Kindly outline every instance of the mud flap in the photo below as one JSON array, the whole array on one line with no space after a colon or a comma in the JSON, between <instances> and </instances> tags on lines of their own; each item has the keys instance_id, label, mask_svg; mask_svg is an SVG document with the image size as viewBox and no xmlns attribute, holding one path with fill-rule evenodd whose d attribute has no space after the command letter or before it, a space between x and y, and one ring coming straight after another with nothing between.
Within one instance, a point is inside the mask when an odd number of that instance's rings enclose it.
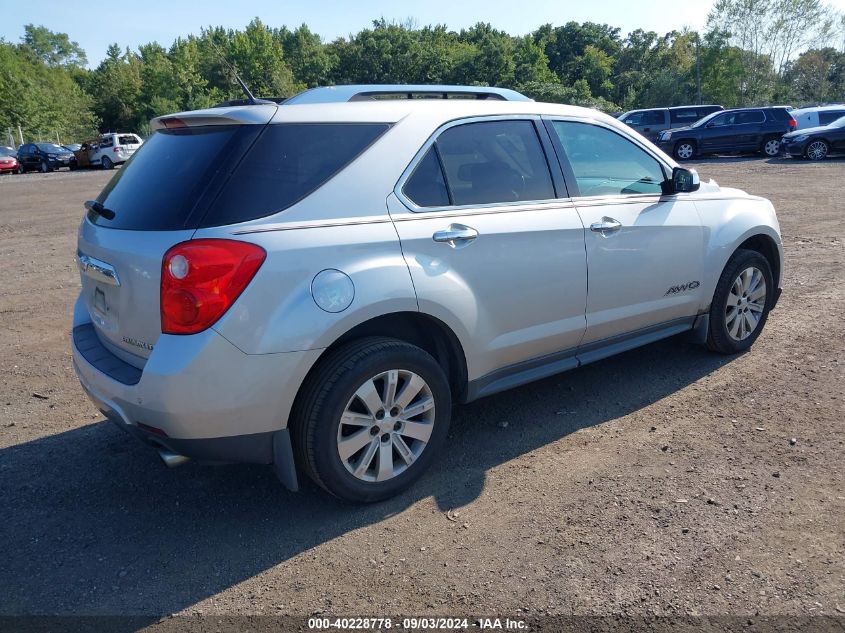
<instances>
[{"instance_id":1,"label":"mud flap","mask_svg":"<svg viewBox=\"0 0 845 633\"><path fill-rule=\"evenodd\" d=\"M690 342L702 345L706 343L709 331L709 312L698 316L695 321L689 335Z\"/></svg>"},{"instance_id":2,"label":"mud flap","mask_svg":"<svg viewBox=\"0 0 845 633\"><path fill-rule=\"evenodd\" d=\"M283 429L274 433L273 442L273 468L277 477L284 486L289 490L293 492L298 492L299 488L289 430Z\"/></svg>"}]
</instances>

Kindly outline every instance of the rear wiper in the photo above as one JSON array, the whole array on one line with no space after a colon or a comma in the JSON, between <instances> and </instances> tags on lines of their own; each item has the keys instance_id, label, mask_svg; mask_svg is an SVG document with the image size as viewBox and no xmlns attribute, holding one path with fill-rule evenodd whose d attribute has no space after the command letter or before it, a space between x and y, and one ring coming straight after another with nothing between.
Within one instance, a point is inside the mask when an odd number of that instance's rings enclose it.
<instances>
[{"instance_id":1,"label":"rear wiper","mask_svg":"<svg viewBox=\"0 0 845 633\"><path fill-rule=\"evenodd\" d=\"M97 201L93 200L89 200L84 203L84 207L89 211L101 216L108 220L113 220L116 215L114 211L105 207Z\"/></svg>"}]
</instances>

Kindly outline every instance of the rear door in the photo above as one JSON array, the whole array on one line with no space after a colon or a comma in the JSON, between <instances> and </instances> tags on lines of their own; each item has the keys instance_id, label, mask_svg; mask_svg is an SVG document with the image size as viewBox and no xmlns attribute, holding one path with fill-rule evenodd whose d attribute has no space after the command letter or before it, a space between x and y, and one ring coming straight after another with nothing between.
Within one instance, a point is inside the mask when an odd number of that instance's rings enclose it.
<instances>
[{"instance_id":1,"label":"rear door","mask_svg":"<svg viewBox=\"0 0 845 633\"><path fill-rule=\"evenodd\" d=\"M762 110L748 110L739 112L736 114L736 149L741 150L754 151L759 150L763 142L763 139L766 134L766 116Z\"/></svg>"},{"instance_id":2,"label":"rear door","mask_svg":"<svg viewBox=\"0 0 845 633\"><path fill-rule=\"evenodd\" d=\"M698 309L706 235L694 203L687 194L662 195L661 184L670 174L656 156L613 129L598 123L579 120L550 119L548 123L559 153L569 189L585 227L589 290L586 309L587 328L583 341L584 349L655 326L687 328Z\"/></svg>"},{"instance_id":3,"label":"rear door","mask_svg":"<svg viewBox=\"0 0 845 633\"><path fill-rule=\"evenodd\" d=\"M440 129L405 172L388 204L416 290L420 309L450 325L465 345L470 380L494 376L497 369L520 367L524 361L558 352L574 366L574 353L585 329L586 269L583 226L574 205L566 196L559 170L552 176L542 144L550 142L537 117L495 117L452 123Z\"/></svg>"}]
</instances>

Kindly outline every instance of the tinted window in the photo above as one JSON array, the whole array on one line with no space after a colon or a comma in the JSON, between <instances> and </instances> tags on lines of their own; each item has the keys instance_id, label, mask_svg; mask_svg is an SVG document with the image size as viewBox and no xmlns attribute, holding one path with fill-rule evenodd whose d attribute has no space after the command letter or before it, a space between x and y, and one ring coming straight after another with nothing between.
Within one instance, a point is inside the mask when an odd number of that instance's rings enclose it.
<instances>
[{"instance_id":1,"label":"tinted window","mask_svg":"<svg viewBox=\"0 0 845 633\"><path fill-rule=\"evenodd\" d=\"M703 112L695 108L682 108L684 109L670 110L670 115L672 123L680 123L685 125L693 123L703 116L707 115L707 112Z\"/></svg>"},{"instance_id":2,"label":"tinted window","mask_svg":"<svg viewBox=\"0 0 845 633\"><path fill-rule=\"evenodd\" d=\"M765 117L762 111L744 111L736 114L736 124L744 124L761 123L765 121Z\"/></svg>"},{"instance_id":3,"label":"tinted window","mask_svg":"<svg viewBox=\"0 0 845 633\"><path fill-rule=\"evenodd\" d=\"M254 139L261 129L259 126L209 126L156 131L113 177L96 199L115 213L115 218L110 221L90 212L88 217L93 223L120 229L141 230L175 230L194 227L197 223L190 221L194 209L212 177L238 159L244 150L242 146Z\"/></svg>"},{"instance_id":4,"label":"tinted window","mask_svg":"<svg viewBox=\"0 0 845 633\"><path fill-rule=\"evenodd\" d=\"M665 111L661 109L659 110L648 110L636 112L633 113L624 117L623 120L626 124L635 126L656 125L661 125L665 123Z\"/></svg>"},{"instance_id":5,"label":"tinted window","mask_svg":"<svg viewBox=\"0 0 845 633\"><path fill-rule=\"evenodd\" d=\"M418 206L427 207L449 206L450 201L441 166L433 145L418 164L413 173L403 187L403 193Z\"/></svg>"},{"instance_id":6,"label":"tinted window","mask_svg":"<svg viewBox=\"0 0 845 633\"><path fill-rule=\"evenodd\" d=\"M648 194L661 193L661 182L666 178L658 161L633 143L617 133L595 125L572 122L554 121L553 126L573 171L581 196L596 196L622 194Z\"/></svg>"},{"instance_id":7,"label":"tinted window","mask_svg":"<svg viewBox=\"0 0 845 633\"><path fill-rule=\"evenodd\" d=\"M60 153L67 152L67 150L62 148L56 144L42 143L37 145L43 152L54 153Z\"/></svg>"},{"instance_id":8,"label":"tinted window","mask_svg":"<svg viewBox=\"0 0 845 633\"><path fill-rule=\"evenodd\" d=\"M389 128L388 124L323 123L319 124L291 124L269 125L240 164L203 221L201 226L213 226L237 223L270 215L286 208L313 192L351 162ZM139 151L147 148L145 143Z\"/></svg>"},{"instance_id":9,"label":"tinted window","mask_svg":"<svg viewBox=\"0 0 845 633\"><path fill-rule=\"evenodd\" d=\"M515 121L494 121L464 124L447 129L438 138L436 143L439 150L452 200L455 205L500 203L522 201L551 199L555 196L548 165L532 120Z\"/></svg>"},{"instance_id":10,"label":"tinted window","mask_svg":"<svg viewBox=\"0 0 845 633\"><path fill-rule=\"evenodd\" d=\"M845 110L840 111L825 111L819 113L819 124L823 126L828 125L841 117L845 114Z\"/></svg>"},{"instance_id":11,"label":"tinted window","mask_svg":"<svg viewBox=\"0 0 845 633\"><path fill-rule=\"evenodd\" d=\"M118 143L121 145L125 145L138 144L140 141L140 139L134 135L122 135L118 137Z\"/></svg>"},{"instance_id":12,"label":"tinted window","mask_svg":"<svg viewBox=\"0 0 845 633\"><path fill-rule=\"evenodd\" d=\"M769 110L775 120L780 121L788 121L793 118L792 116L786 108L773 108Z\"/></svg>"}]
</instances>

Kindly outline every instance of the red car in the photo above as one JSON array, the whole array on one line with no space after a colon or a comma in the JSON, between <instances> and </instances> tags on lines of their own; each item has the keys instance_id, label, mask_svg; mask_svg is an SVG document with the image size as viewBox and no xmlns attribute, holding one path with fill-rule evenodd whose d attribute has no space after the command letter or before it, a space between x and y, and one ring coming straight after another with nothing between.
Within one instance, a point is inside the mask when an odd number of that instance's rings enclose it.
<instances>
[{"instance_id":1,"label":"red car","mask_svg":"<svg viewBox=\"0 0 845 633\"><path fill-rule=\"evenodd\" d=\"M0 148L0 174L5 173L22 173L20 165L15 154L3 148Z\"/></svg>"}]
</instances>

